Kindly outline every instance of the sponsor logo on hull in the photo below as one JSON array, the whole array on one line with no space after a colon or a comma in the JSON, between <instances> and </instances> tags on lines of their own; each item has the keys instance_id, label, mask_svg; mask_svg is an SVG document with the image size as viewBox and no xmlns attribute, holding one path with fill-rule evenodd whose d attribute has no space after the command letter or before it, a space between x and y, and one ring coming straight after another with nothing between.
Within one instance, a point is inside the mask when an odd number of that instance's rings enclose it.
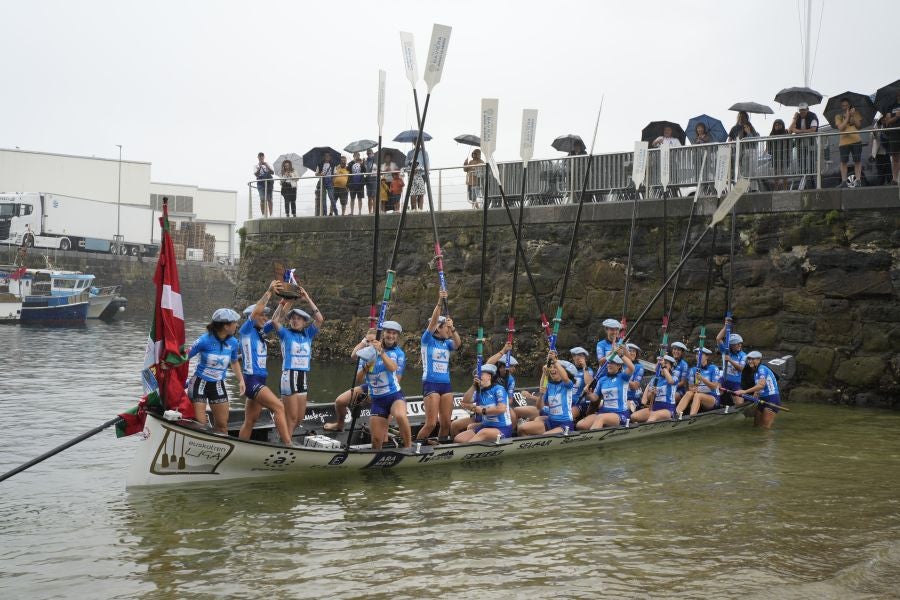
<instances>
[{"instance_id":1,"label":"sponsor logo on hull","mask_svg":"<svg viewBox=\"0 0 900 600\"><path fill-rule=\"evenodd\" d=\"M234 444L227 442L207 439L163 426L165 434L158 447L150 467L150 472L155 475L204 474L218 474L217 469L234 449Z\"/></svg>"}]
</instances>

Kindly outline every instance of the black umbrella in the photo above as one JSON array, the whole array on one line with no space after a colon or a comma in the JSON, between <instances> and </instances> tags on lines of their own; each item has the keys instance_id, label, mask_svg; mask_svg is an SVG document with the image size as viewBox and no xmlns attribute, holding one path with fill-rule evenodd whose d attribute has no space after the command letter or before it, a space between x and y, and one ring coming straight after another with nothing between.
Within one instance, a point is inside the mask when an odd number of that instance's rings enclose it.
<instances>
[{"instance_id":1,"label":"black umbrella","mask_svg":"<svg viewBox=\"0 0 900 600\"><path fill-rule=\"evenodd\" d=\"M314 147L305 153L302 158L303 163L302 164L309 169L315 171L322 162L323 157L326 152L331 154L332 165L337 164L341 155L338 151L330 147Z\"/></svg>"},{"instance_id":2,"label":"black umbrella","mask_svg":"<svg viewBox=\"0 0 900 600\"><path fill-rule=\"evenodd\" d=\"M387 153L391 153L391 160L400 168L405 167L407 162L406 155L398 149L394 148L382 147L382 157L387 155ZM383 163L385 159L381 158L379 160Z\"/></svg>"},{"instance_id":3,"label":"black umbrella","mask_svg":"<svg viewBox=\"0 0 900 600\"><path fill-rule=\"evenodd\" d=\"M574 134L568 134L557 137L551 144L553 148L559 151L568 153L575 152L585 152L586 147L581 137Z\"/></svg>"},{"instance_id":4,"label":"black umbrella","mask_svg":"<svg viewBox=\"0 0 900 600\"><path fill-rule=\"evenodd\" d=\"M473 146L480 147L481 143L481 140L479 136L471 134L462 134L454 138L455 141L461 144Z\"/></svg>"},{"instance_id":5,"label":"black umbrella","mask_svg":"<svg viewBox=\"0 0 900 600\"><path fill-rule=\"evenodd\" d=\"M807 87L790 87L781 90L775 96L774 100L785 106L797 107L801 103L806 103L809 105L815 105L820 103L823 97L822 94Z\"/></svg>"},{"instance_id":6,"label":"black umbrella","mask_svg":"<svg viewBox=\"0 0 900 600\"><path fill-rule=\"evenodd\" d=\"M870 127L874 119L875 107L871 99L868 95L848 91L841 94L835 95L829 98L824 110L824 116L833 127L836 127L835 121L835 117L842 112L841 107L841 101L847 99L850 103L851 107L861 115L861 128Z\"/></svg>"},{"instance_id":7,"label":"black umbrella","mask_svg":"<svg viewBox=\"0 0 900 600\"><path fill-rule=\"evenodd\" d=\"M893 104L897 102L897 95L900 94L900 79L894 82L877 90L874 101L874 104L877 110L882 114L886 114L890 109Z\"/></svg>"},{"instance_id":8,"label":"black umbrella","mask_svg":"<svg viewBox=\"0 0 900 600\"><path fill-rule=\"evenodd\" d=\"M363 139L352 142L343 148L345 151L350 153L366 151L377 146L378 142L371 140L367 139Z\"/></svg>"},{"instance_id":9,"label":"black umbrella","mask_svg":"<svg viewBox=\"0 0 900 600\"><path fill-rule=\"evenodd\" d=\"M748 113L763 114L774 114L774 111L770 107L754 102L740 102L732 105L728 110L737 111L743 111Z\"/></svg>"},{"instance_id":10,"label":"black umbrella","mask_svg":"<svg viewBox=\"0 0 900 600\"><path fill-rule=\"evenodd\" d=\"M686 137L684 130L679 124L667 121L655 121L648 124L642 131L641 141L646 141L651 143L659 137L663 136L663 132L666 127L671 127L673 137L677 138L684 146Z\"/></svg>"}]
</instances>

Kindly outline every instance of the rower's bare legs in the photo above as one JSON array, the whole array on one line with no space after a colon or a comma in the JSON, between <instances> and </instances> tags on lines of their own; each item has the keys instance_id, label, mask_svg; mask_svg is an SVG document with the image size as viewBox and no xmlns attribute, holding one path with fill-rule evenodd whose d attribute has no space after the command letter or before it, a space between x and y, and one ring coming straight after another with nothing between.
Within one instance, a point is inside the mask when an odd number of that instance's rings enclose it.
<instances>
[{"instance_id":1,"label":"rower's bare legs","mask_svg":"<svg viewBox=\"0 0 900 600\"><path fill-rule=\"evenodd\" d=\"M545 433L545 422L548 417L537 417L536 419L522 424L518 427L518 432L520 436L541 435Z\"/></svg>"},{"instance_id":2,"label":"rower's bare legs","mask_svg":"<svg viewBox=\"0 0 900 600\"><path fill-rule=\"evenodd\" d=\"M391 407L391 414L397 422L404 448L410 448L412 441L411 428L407 414L407 405L405 400L396 400Z\"/></svg>"},{"instance_id":3,"label":"rower's bare legs","mask_svg":"<svg viewBox=\"0 0 900 600\"><path fill-rule=\"evenodd\" d=\"M593 426L599 419L601 415L600 413L596 413L586 416L576 423L576 430L589 430L594 428Z\"/></svg>"},{"instance_id":4,"label":"rower's bare legs","mask_svg":"<svg viewBox=\"0 0 900 600\"><path fill-rule=\"evenodd\" d=\"M454 443L466 443L470 441L474 438L476 434L472 428L475 425L473 424L467 428L463 431L459 432L455 435L453 439ZM454 424L458 422L460 420L456 420Z\"/></svg>"},{"instance_id":5,"label":"rower's bare legs","mask_svg":"<svg viewBox=\"0 0 900 600\"><path fill-rule=\"evenodd\" d=\"M447 393L440 396L438 407L439 435L440 438L447 438L450 434L450 426L452 418L453 404L453 393Z\"/></svg>"},{"instance_id":6,"label":"rower's bare legs","mask_svg":"<svg viewBox=\"0 0 900 600\"><path fill-rule=\"evenodd\" d=\"M194 420L200 424L205 426L208 422L207 415L207 405L205 401L200 402L192 402L194 410Z\"/></svg>"},{"instance_id":7,"label":"rower's bare legs","mask_svg":"<svg viewBox=\"0 0 900 600\"><path fill-rule=\"evenodd\" d=\"M284 397L284 404L286 412L287 426L292 437L306 412L307 394L302 394L294 394Z\"/></svg>"},{"instance_id":8,"label":"rower's bare legs","mask_svg":"<svg viewBox=\"0 0 900 600\"><path fill-rule=\"evenodd\" d=\"M339 395L335 400L335 406L336 420L325 424L323 428L327 431L336 432L340 432L344 430L344 425L349 404L351 400L351 395L356 396L362 392L362 389L359 385L351 389L353 390L348 390Z\"/></svg>"},{"instance_id":9,"label":"rower's bare legs","mask_svg":"<svg viewBox=\"0 0 900 600\"><path fill-rule=\"evenodd\" d=\"M499 429L491 427L486 427L474 434L469 441L471 442L490 441L495 442L501 433Z\"/></svg>"},{"instance_id":10,"label":"rower's bare legs","mask_svg":"<svg viewBox=\"0 0 900 600\"><path fill-rule=\"evenodd\" d=\"M672 413L667 409L652 411L649 415L647 422L653 422L669 420L673 419Z\"/></svg>"},{"instance_id":11,"label":"rower's bare legs","mask_svg":"<svg viewBox=\"0 0 900 600\"><path fill-rule=\"evenodd\" d=\"M679 402L676 408L676 414L684 414L686 410L691 403L693 399L695 392L692 390L687 391Z\"/></svg>"},{"instance_id":12,"label":"rower's bare legs","mask_svg":"<svg viewBox=\"0 0 900 600\"><path fill-rule=\"evenodd\" d=\"M776 415L777 414L770 409L757 405L754 420L754 425L765 429L769 429L773 426Z\"/></svg>"},{"instance_id":13,"label":"rower's bare legs","mask_svg":"<svg viewBox=\"0 0 900 600\"><path fill-rule=\"evenodd\" d=\"M280 399L268 388L263 387L257 394L255 399L247 399L245 407L245 418L238 437L245 440L250 439L253 427L257 421L261 412L261 408L267 408L272 415L274 423L283 443L288 446L292 445L292 438L287 424L285 408Z\"/></svg>"},{"instance_id":14,"label":"rower's bare legs","mask_svg":"<svg viewBox=\"0 0 900 600\"><path fill-rule=\"evenodd\" d=\"M212 414L214 430L219 433L228 435L228 428L227 430L230 403L227 401L210 405L210 409Z\"/></svg>"},{"instance_id":15,"label":"rower's bare legs","mask_svg":"<svg viewBox=\"0 0 900 600\"><path fill-rule=\"evenodd\" d=\"M514 414L516 420L521 419L531 420L539 416L539 412L536 406L519 406L513 408Z\"/></svg>"},{"instance_id":16,"label":"rower's bare legs","mask_svg":"<svg viewBox=\"0 0 900 600\"><path fill-rule=\"evenodd\" d=\"M388 431L388 419L373 415L369 418L369 427L371 435L371 444L373 449L381 449Z\"/></svg>"},{"instance_id":17,"label":"rower's bare legs","mask_svg":"<svg viewBox=\"0 0 900 600\"><path fill-rule=\"evenodd\" d=\"M438 410L440 399L440 395L436 393L429 393L423 400L423 404L425 415L425 422L419 430L416 439L420 441L426 440L433 432L437 425L438 417Z\"/></svg>"},{"instance_id":18,"label":"rower's bare legs","mask_svg":"<svg viewBox=\"0 0 900 600\"><path fill-rule=\"evenodd\" d=\"M701 407L705 410L709 410L715 407L716 401L715 397L708 394L697 392L694 395L690 411L690 416L696 415L699 411Z\"/></svg>"},{"instance_id":19,"label":"rower's bare legs","mask_svg":"<svg viewBox=\"0 0 900 600\"><path fill-rule=\"evenodd\" d=\"M619 413L600 413L596 415L597 419L593 423L590 428L591 430L598 429L605 427L618 427L620 423Z\"/></svg>"},{"instance_id":20,"label":"rower's bare legs","mask_svg":"<svg viewBox=\"0 0 900 600\"><path fill-rule=\"evenodd\" d=\"M649 407L645 407L633 412L630 418L632 422L641 423L648 421L652 413Z\"/></svg>"},{"instance_id":21,"label":"rower's bare legs","mask_svg":"<svg viewBox=\"0 0 900 600\"><path fill-rule=\"evenodd\" d=\"M456 442L456 436L461 433L464 432L471 423L471 418L466 417L452 421L451 426L451 435Z\"/></svg>"}]
</instances>

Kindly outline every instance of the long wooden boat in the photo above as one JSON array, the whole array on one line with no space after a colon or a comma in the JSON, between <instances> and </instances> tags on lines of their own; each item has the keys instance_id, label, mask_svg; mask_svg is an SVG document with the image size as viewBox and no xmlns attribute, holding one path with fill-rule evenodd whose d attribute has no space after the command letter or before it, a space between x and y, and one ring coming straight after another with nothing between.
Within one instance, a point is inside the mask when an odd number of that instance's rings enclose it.
<instances>
[{"instance_id":1,"label":"long wooden boat","mask_svg":"<svg viewBox=\"0 0 900 600\"><path fill-rule=\"evenodd\" d=\"M305 445L290 447L269 441L272 427L271 422L259 424L252 439L245 441L231 435L217 434L193 421L169 420L154 414L148 415L143 439L139 444L126 484L129 488L166 485L207 484L231 480L279 477L298 480L332 474L391 469L405 470L437 464L455 464L511 459L557 451L569 452L670 433L689 431L723 423L743 421L743 415L753 404L723 408L676 420L640 424L582 432L572 431L557 434L510 438L497 441L433 446L414 444L412 448L385 447L379 450L372 449L370 444L353 444L343 448L340 440L314 433L333 416L333 405L309 405L303 425L306 434L294 440ZM408 404L411 422L421 421L421 399L410 398ZM243 411L232 411L229 430L240 426ZM461 396L454 399L458 406Z\"/></svg>"}]
</instances>

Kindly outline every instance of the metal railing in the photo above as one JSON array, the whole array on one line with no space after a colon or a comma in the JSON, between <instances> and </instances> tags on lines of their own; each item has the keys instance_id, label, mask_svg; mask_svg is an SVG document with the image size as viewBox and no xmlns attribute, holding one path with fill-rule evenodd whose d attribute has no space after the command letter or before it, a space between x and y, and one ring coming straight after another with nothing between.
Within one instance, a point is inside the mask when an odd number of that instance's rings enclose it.
<instances>
[{"instance_id":1,"label":"metal railing","mask_svg":"<svg viewBox=\"0 0 900 600\"><path fill-rule=\"evenodd\" d=\"M727 170L727 181L732 182L741 177L749 178L755 191L770 191L837 187L841 184L839 143L842 133L835 130L824 130L814 134L747 138L734 142L693 145L669 148L668 185L663 184L659 148L649 149L644 184L636 191L632 185L633 151L534 160L528 163L525 185L522 190L522 163L518 161L499 163L500 180L508 200L515 205L524 199L526 206L559 204L578 201L587 167L592 160L585 201L600 202L632 199L636 193L641 198L677 197L693 193L716 195L717 158L723 149L730 149L731 155ZM485 166L476 171L476 204L469 202L468 174L460 166L429 169L435 210L464 210L477 206L486 198L495 207L501 202L499 186ZM319 177L312 175L297 179L297 216L317 216L327 214L330 204ZM862 142L862 173L866 185L881 185L885 174L877 172L877 165L870 160L873 134L891 131L900 133L900 128L879 130L867 129L859 132ZM255 180L248 183L249 211L252 219L263 217ZM274 178L272 216L283 217L286 211L280 195L281 179ZM369 214L368 193L364 193L361 214ZM407 187L409 183L408 169L400 171ZM358 213L359 204L354 204L354 214ZM423 199L423 208L427 210L427 199Z\"/></svg>"}]
</instances>

